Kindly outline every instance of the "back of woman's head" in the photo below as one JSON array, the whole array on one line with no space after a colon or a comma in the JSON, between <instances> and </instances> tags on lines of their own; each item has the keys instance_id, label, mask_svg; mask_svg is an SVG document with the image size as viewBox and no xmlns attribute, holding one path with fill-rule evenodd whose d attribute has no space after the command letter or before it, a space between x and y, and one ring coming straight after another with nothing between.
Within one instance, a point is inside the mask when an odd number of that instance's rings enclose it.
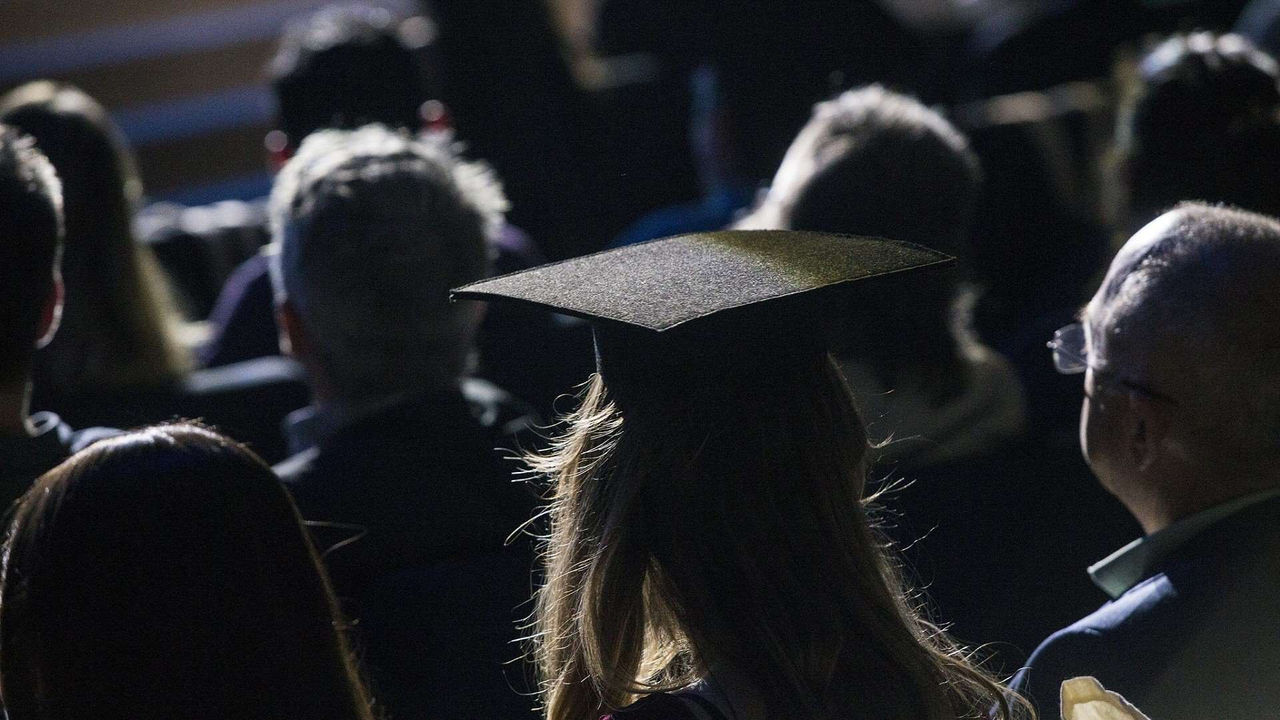
<instances>
[{"instance_id":1,"label":"back of woman's head","mask_svg":"<svg viewBox=\"0 0 1280 720\"><path fill-rule=\"evenodd\" d=\"M550 720L582 720L649 692L679 688L723 666L746 677L765 700L771 718L953 718L997 703L997 687L954 655L954 650L915 617L862 507L866 436L843 380L827 355L809 354L793 363L759 364L760 373L680 384L677 378L645 380L623 373L594 378L557 449L533 463L554 482L544 587L539 590L534 638Z\"/></svg>"},{"instance_id":2,"label":"back of woman's head","mask_svg":"<svg viewBox=\"0 0 1280 720\"><path fill-rule=\"evenodd\" d=\"M253 454L223 436L194 425L164 425L97 442L41 477L16 505L6 545L0 596L0 693L10 718L264 717L351 718L369 717L340 636L333 597L291 500L270 469Z\"/></svg>"},{"instance_id":3,"label":"back of woman's head","mask_svg":"<svg viewBox=\"0 0 1280 720\"><path fill-rule=\"evenodd\" d=\"M37 384L69 389L173 379L189 362L170 335L174 304L150 250L134 241L133 214L141 198L141 181L123 135L100 104L73 86L47 81L36 81L19 87L0 97L0 120L31 135L55 167L64 188L65 244L62 267L68 297L58 336L41 354L37 367Z\"/></svg>"}]
</instances>

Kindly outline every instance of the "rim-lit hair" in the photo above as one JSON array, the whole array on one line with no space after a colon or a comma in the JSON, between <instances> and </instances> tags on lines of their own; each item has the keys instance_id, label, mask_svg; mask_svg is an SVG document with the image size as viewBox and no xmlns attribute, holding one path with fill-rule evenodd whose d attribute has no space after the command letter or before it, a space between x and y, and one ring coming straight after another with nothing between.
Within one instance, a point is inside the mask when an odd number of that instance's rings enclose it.
<instances>
[{"instance_id":1,"label":"rim-lit hair","mask_svg":"<svg viewBox=\"0 0 1280 720\"><path fill-rule=\"evenodd\" d=\"M589 382L565 433L547 454L532 459L533 469L551 479L550 532L544 547L545 584L537 591L531 639L542 680L542 698L548 720L587 720L650 693L684 687L722 665L746 677L764 698L770 718L980 718L993 706L1001 718L1012 714L1002 687L971 665L937 629L918 617L871 523L863 499L867 440L845 383L829 357L817 354L765 376L673 388L680 380L668 378L659 394L652 383L597 375Z\"/></svg>"},{"instance_id":2,"label":"rim-lit hair","mask_svg":"<svg viewBox=\"0 0 1280 720\"><path fill-rule=\"evenodd\" d=\"M42 476L15 506L5 545L0 595L0 693L9 718L162 718L295 717L368 720L371 716L342 640L334 598L293 503L268 466L245 448L214 432L187 423L153 427L98 442Z\"/></svg>"},{"instance_id":3,"label":"rim-lit hair","mask_svg":"<svg viewBox=\"0 0 1280 720\"><path fill-rule=\"evenodd\" d=\"M60 254L63 225L61 184L52 165L36 146L33 139L8 126L0 124L0 283L4 297L0 301L0 382L25 381L30 371L32 356L43 313L52 292Z\"/></svg>"},{"instance_id":4,"label":"rim-lit hair","mask_svg":"<svg viewBox=\"0 0 1280 720\"><path fill-rule=\"evenodd\" d=\"M453 379L462 372L474 329L472 308L448 304L448 289L482 278L487 270L488 240L499 230L507 204L498 181L486 164L462 161L450 146L436 138L417 138L374 124L353 131L324 130L311 134L277 177L270 201L271 229L280 249L271 264L277 302L289 301L297 310L313 340L329 380L348 401L405 392L405 378Z\"/></svg>"}]
</instances>

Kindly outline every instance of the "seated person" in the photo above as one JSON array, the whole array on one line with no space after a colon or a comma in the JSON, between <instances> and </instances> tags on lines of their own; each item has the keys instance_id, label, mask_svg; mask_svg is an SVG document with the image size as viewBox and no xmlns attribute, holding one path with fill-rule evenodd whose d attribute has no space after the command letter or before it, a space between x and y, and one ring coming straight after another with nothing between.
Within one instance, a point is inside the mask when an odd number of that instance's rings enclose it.
<instances>
[{"instance_id":1,"label":"seated person","mask_svg":"<svg viewBox=\"0 0 1280 720\"><path fill-rule=\"evenodd\" d=\"M137 719L315 718L333 720L373 720L342 634L334 597L290 497L264 462L229 439L196 425L162 425L100 441L42 476L17 505L8 528L0 590L0 678L6 715L14 720Z\"/></svg>"},{"instance_id":2,"label":"seated person","mask_svg":"<svg viewBox=\"0 0 1280 720\"><path fill-rule=\"evenodd\" d=\"M548 479L550 530L542 551L546 581L537 591L530 637L542 679L540 696L547 720L646 720L840 718L1011 718L1016 701L914 610L865 506L867 438L853 399L828 348L830 325L851 308L860 285L894 293L905 278L948 263L946 255L898 241L804 232L722 231L691 234L620 248L466 286L454 292L458 299L515 302L588 317L595 331L597 369L552 451L534 458L531 468Z\"/></svg>"},{"instance_id":3,"label":"seated person","mask_svg":"<svg viewBox=\"0 0 1280 720\"><path fill-rule=\"evenodd\" d=\"M1273 216L1280 215L1280 195L1273 190L1280 182L1280 70L1275 59L1240 35L1200 32L1170 37L1142 58L1136 70L1137 83L1119 112L1112 182L1117 229L1127 236L1175 204L1187 199L1224 203Z\"/></svg>"},{"instance_id":4,"label":"seated person","mask_svg":"<svg viewBox=\"0 0 1280 720\"><path fill-rule=\"evenodd\" d=\"M980 168L963 135L941 116L908 97L871 85L816 105L812 118L793 142L761 206L738 223L737 227L809 230L893 237L963 256L980 184ZM849 316L850 342L836 352L867 420L873 440L892 440L878 451L880 458L925 466L983 454L1022 433L1024 399L1016 373L999 354L982 344L968 329L968 302L953 279L931 277L912 283L911 291L880 301L870 293Z\"/></svg>"},{"instance_id":5,"label":"seated person","mask_svg":"<svg viewBox=\"0 0 1280 720\"><path fill-rule=\"evenodd\" d=\"M97 430L75 433L51 411L29 415L33 355L37 348L48 344L57 329L62 310L63 289L59 268L63 228L61 185L52 165L28 138L8 126L0 125L0 292L0 442L0 505L6 507L24 492L33 479L106 431Z\"/></svg>"},{"instance_id":6,"label":"seated person","mask_svg":"<svg viewBox=\"0 0 1280 720\"><path fill-rule=\"evenodd\" d=\"M1080 437L1083 454L1100 482L1136 519L1146 534L1088 569L1093 581L1113 599L1088 616L1047 638L1015 682L1046 713L1055 706L1063 679L1089 674L1154 717L1170 720L1269 717L1280 707L1280 494L1280 334L1274 319L1280 303L1280 221L1229 208L1186 203L1155 219L1123 246L1078 323L1061 328L1051 345L1059 371L1084 374ZM1067 504L1059 512L1075 518L1077 510Z\"/></svg>"},{"instance_id":7,"label":"seated person","mask_svg":"<svg viewBox=\"0 0 1280 720\"><path fill-rule=\"evenodd\" d=\"M287 413L305 404L307 395L298 370L285 361L269 361L218 373L193 375L190 330L179 317L165 281L148 246L135 240L132 213L142 191L135 164L121 133L101 105L74 87L43 81L25 84L0 99L0 118L30 133L60 173L65 201L66 235L62 269L67 294L60 332L35 358L33 408L55 410L72 425L136 426L177 416L200 417L247 442L273 460L284 456L279 424Z\"/></svg>"},{"instance_id":8,"label":"seated person","mask_svg":"<svg viewBox=\"0 0 1280 720\"><path fill-rule=\"evenodd\" d=\"M480 315L476 305L449 306L448 288L486 275L486 237L500 228L504 199L486 168L454 158L448 147L373 125L353 131L327 130L311 134L277 176L270 209L279 251L271 260L283 345L306 369L315 400L310 421L293 429L304 450L277 466L307 520L320 523L326 561L337 590L357 622L375 692L392 716L446 718L515 717L529 714L530 702L511 688L522 685L513 641L530 580L530 560L523 544L506 548L506 540L528 517L533 495L516 485L494 448L512 445L511 433L529 423L521 404L493 385L465 376Z\"/></svg>"}]
</instances>

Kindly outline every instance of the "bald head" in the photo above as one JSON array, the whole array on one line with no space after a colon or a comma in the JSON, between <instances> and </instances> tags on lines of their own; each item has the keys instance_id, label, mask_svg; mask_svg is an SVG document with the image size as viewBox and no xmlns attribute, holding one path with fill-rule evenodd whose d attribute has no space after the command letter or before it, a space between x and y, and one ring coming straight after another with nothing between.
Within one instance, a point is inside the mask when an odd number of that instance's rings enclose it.
<instances>
[{"instance_id":1,"label":"bald head","mask_svg":"<svg viewBox=\"0 0 1280 720\"><path fill-rule=\"evenodd\" d=\"M1280 315L1280 222L1254 213L1199 204L1184 204L1152 221L1130 239L1115 258L1102 285L1085 311L1091 364L1098 375L1116 377L1154 389L1172 398L1187 417L1185 443L1192 456L1215 463L1220 456L1248 462L1267 462L1280 456Z\"/></svg>"}]
</instances>

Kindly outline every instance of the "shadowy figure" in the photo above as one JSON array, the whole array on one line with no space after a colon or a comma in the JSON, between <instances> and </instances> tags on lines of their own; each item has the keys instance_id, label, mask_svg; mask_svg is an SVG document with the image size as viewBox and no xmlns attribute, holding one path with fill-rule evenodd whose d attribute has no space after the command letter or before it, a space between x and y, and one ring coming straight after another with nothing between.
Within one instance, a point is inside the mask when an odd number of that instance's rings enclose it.
<instances>
[{"instance_id":1,"label":"shadowy figure","mask_svg":"<svg viewBox=\"0 0 1280 720\"><path fill-rule=\"evenodd\" d=\"M0 690L8 717L18 720L70 720L74 718L325 718L335 720L373 720L350 659L333 595L291 499L263 461L230 439L192 424L159 425L97 442L40 478L15 508L6 541L0 599Z\"/></svg>"}]
</instances>

